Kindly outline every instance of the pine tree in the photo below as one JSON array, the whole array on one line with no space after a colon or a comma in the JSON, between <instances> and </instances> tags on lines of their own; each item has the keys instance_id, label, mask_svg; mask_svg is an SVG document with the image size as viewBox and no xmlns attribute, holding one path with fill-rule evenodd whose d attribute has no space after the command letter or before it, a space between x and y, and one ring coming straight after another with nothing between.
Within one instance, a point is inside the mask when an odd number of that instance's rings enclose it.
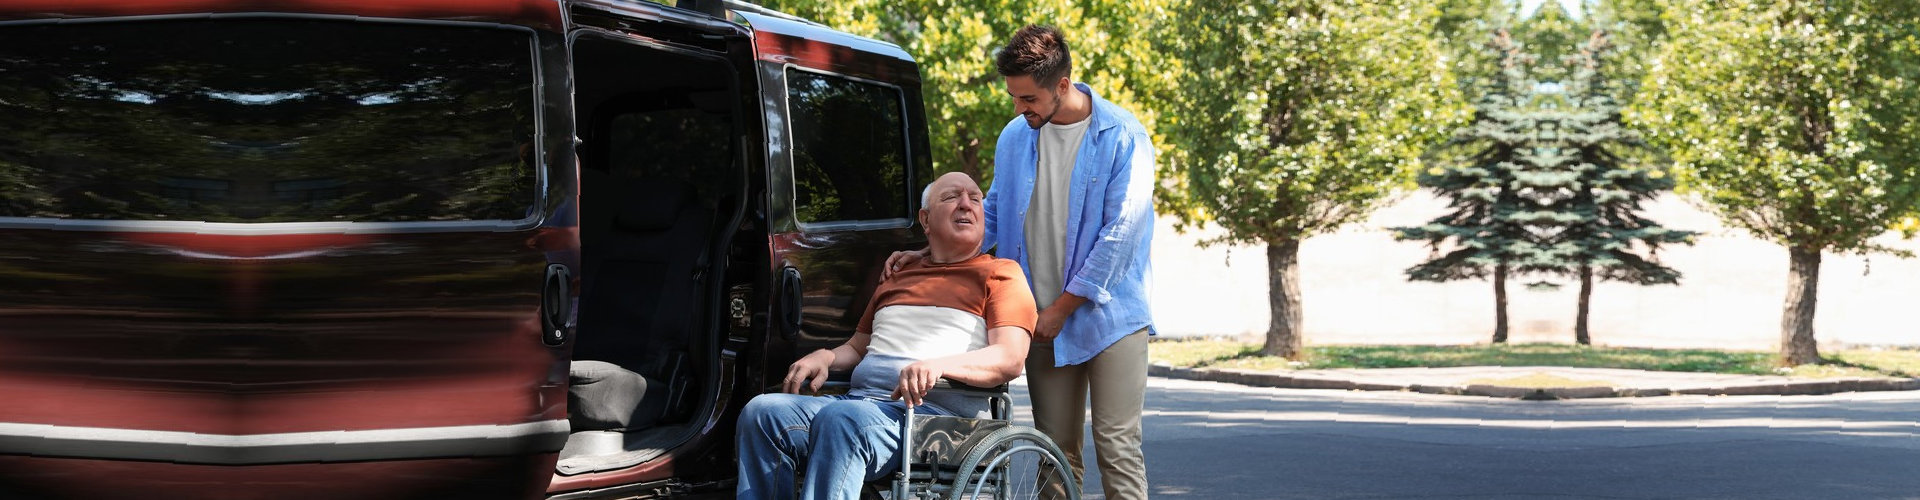
<instances>
[{"instance_id":1,"label":"pine tree","mask_svg":"<svg viewBox=\"0 0 1920 500\"><path fill-rule=\"evenodd\" d=\"M1615 50L1606 32L1595 30L1578 51L1564 58L1566 74L1557 114L1556 146L1567 153L1566 176L1573 180L1569 189L1545 205L1561 215L1552 220L1564 222L1538 243L1549 247L1555 273L1580 279L1580 290L1575 332L1578 344L1591 344L1588 325L1593 278L1641 285L1677 284L1682 274L1657 262L1658 250L1664 245L1691 244L1697 232L1672 230L1640 215L1641 205L1675 186L1672 179L1646 159L1651 156L1638 135L1623 127L1617 80L1609 79L1609 56Z\"/></svg>"},{"instance_id":2,"label":"pine tree","mask_svg":"<svg viewBox=\"0 0 1920 500\"><path fill-rule=\"evenodd\" d=\"M1430 259L1405 270L1410 280L1439 282L1492 277L1496 301L1496 323L1492 342L1505 343L1508 336L1506 282L1510 274L1523 270L1527 256L1537 253L1525 223L1517 217L1531 203L1510 187L1523 159L1533 148L1537 116L1530 103L1534 85L1528 75L1531 59L1506 29L1497 30L1486 47L1500 60L1500 77L1491 79L1477 101L1473 122L1426 159L1435 165L1417 177L1418 184L1450 199L1449 212L1422 226L1392 228L1398 240L1424 240L1435 253Z\"/></svg>"}]
</instances>

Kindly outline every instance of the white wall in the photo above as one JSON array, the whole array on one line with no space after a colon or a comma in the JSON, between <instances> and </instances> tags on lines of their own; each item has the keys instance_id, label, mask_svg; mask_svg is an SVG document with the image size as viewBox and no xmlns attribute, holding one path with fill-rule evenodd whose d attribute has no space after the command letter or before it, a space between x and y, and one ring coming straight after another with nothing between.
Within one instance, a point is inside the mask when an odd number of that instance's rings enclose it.
<instances>
[{"instance_id":1,"label":"white wall","mask_svg":"<svg viewBox=\"0 0 1920 500\"><path fill-rule=\"evenodd\" d=\"M1494 324L1491 282L1411 283L1402 271L1429 256L1420 243L1393 241L1387 227L1421 224L1444 211L1445 201L1421 191L1377 213L1367 222L1307 240L1301 248L1302 284L1307 342L1322 344L1462 344L1487 342ZM1661 260L1685 274L1679 286L1639 286L1601 282L1594 289L1590 326L1594 343L1613 346L1772 349L1777 346L1788 259L1785 249L1721 225L1716 218L1672 195L1651 204L1645 213L1669 228L1704 231L1696 246L1664 249ZM1197 247L1195 243L1217 233L1210 231L1175 233L1169 219L1162 219L1153 246L1155 319L1162 335L1220 335L1259 338L1268 329L1267 280L1264 246ZM1920 260L1828 254L1823 263L1815 335L1824 344L1920 345L1920 264ZM1524 278L1509 283L1511 342L1571 342L1579 283L1560 277L1557 291L1530 291ZM1920 242L1889 235L1881 243L1920 252Z\"/></svg>"}]
</instances>

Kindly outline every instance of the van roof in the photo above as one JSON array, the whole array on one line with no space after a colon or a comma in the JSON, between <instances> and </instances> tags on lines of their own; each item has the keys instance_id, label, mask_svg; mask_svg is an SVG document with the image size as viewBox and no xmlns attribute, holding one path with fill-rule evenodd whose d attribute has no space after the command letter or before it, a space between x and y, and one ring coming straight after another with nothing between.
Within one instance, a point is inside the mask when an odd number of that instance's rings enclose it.
<instances>
[{"instance_id":1,"label":"van roof","mask_svg":"<svg viewBox=\"0 0 1920 500\"><path fill-rule=\"evenodd\" d=\"M118 0L67 0L52 2L41 0L0 0L0 21L27 20L59 20L93 18L235 13L286 12L378 18L465 20L514 24L555 31L561 29L561 3L553 0L466 0L457 2L435 1L353 0L322 0L302 2L263 2L254 0L148 0L137 2Z\"/></svg>"},{"instance_id":2,"label":"van roof","mask_svg":"<svg viewBox=\"0 0 1920 500\"><path fill-rule=\"evenodd\" d=\"M843 32L806 20L782 14L741 9L733 11L736 22L742 22L752 31L757 60L780 64L789 64L895 83L920 83L920 74L912 56L895 44Z\"/></svg>"}]
</instances>

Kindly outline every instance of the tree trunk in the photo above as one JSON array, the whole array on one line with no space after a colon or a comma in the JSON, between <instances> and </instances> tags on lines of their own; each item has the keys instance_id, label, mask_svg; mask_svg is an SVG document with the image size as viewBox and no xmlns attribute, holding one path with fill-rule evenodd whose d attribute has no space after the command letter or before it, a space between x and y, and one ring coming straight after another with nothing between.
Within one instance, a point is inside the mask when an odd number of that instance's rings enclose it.
<instances>
[{"instance_id":1,"label":"tree trunk","mask_svg":"<svg viewBox=\"0 0 1920 500\"><path fill-rule=\"evenodd\" d=\"M1269 272L1271 321L1262 354L1299 361L1304 353L1304 341L1302 333L1302 316L1300 296L1298 254L1300 240L1286 240L1272 243L1267 246L1267 257Z\"/></svg>"},{"instance_id":2,"label":"tree trunk","mask_svg":"<svg viewBox=\"0 0 1920 500\"><path fill-rule=\"evenodd\" d=\"M1496 344L1506 343L1508 339L1508 303L1506 289L1507 269L1504 264L1496 265L1494 277L1494 290L1496 302L1496 323L1492 341Z\"/></svg>"},{"instance_id":3,"label":"tree trunk","mask_svg":"<svg viewBox=\"0 0 1920 500\"><path fill-rule=\"evenodd\" d=\"M1590 300L1593 282L1593 271L1591 267L1582 265L1579 270L1581 279L1575 328L1576 338L1576 343L1580 345L1592 345L1588 326L1589 322Z\"/></svg>"},{"instance_id":4,"label":"tree trunk","mask_svg":"<svg viewBox=\"0 0 1920 500\"><path fill-rule=\"evenodd\" d=\"M1819 274L1822 256L1820 251L1790 248L1790 270L1782 320L1781 343L1782 362L1789 366L1817 363L1821 361L1814 335L1814 322Z\"/></svg>"}]
</instances>

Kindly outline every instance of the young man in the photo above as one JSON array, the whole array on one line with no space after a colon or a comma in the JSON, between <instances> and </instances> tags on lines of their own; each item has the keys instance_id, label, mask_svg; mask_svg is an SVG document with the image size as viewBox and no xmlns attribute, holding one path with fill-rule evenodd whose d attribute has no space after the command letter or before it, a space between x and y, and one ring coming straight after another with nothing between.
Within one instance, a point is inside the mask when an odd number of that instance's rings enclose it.
<instances>
[{"instance_id":1,"label":"young man","mask_svg":"<svg viewBox=\"0 0 1920 500\"><path fill-rule=\"evenodd\" d=\"M999 137L995 154L995 175L984 206L987 245L996 255L1018 261L1027 273L1041 312L1026 364L1037 427L1066 451L1077 478L1085 472L1081 454L1087 402L1091 395L1093 437L1107 499L1146 499L1147 487L1141 444L1141 422L1147 367L1147 337L1152 331L1148 300L1149 250L1155 216L1152 208L1155 151L1147 131L1130 112L1100 98L1088 85L1071 81L1071 56L1063 34L1053 27L1030 25L1018 31L998 53L996 64L1019 116L1008 123ZM922 254L903 251L890 259L889 270Z\"/></svg>"},{"instance_id":2,"label":"young man","mask_svg":"<svg viewBox=\"0 0 1920 500\"><path fill-rule=\"evenodd\" d=\"M784 394L764 394L753 399L744 409L736 434L739 453L737 499L792 499L797 471L803 469L801 499L858 500L862 483L879 479L897 469L901 421L908 405L915 405L916 412L951 415L974 415L985 402L927 393L941 377L978 387L998 386L1020 376L1037 314L1027 283L1017 263L980 252L985 232L979 185L963 173L949 173L925 189L919 219L930 241L927 257L902 268L877 289L855 335L838 348L818 350L793 363L783 383ZM831 371L852 370L852 389L844 396L801 396L802 388L816 393Z\"/></svg>"}]
</instances>

